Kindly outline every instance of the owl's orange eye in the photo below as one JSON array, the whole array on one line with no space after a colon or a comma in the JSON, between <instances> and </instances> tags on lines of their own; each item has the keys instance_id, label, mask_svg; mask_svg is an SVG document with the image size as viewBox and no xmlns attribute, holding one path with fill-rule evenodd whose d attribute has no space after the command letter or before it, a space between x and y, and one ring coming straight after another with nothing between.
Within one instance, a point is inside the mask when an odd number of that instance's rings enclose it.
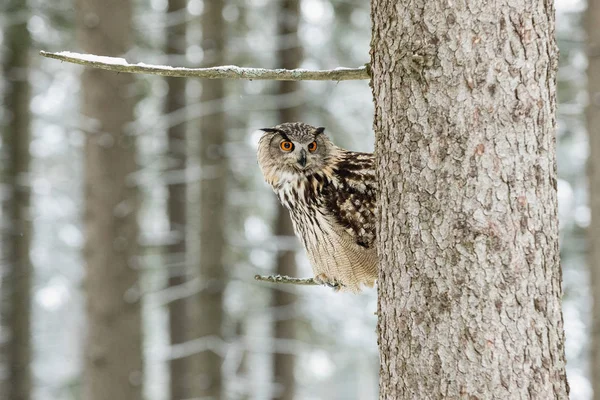
<instances>
[{"instance_id":1,"label":"owl's orange eye","mask_svg":"<svg viewBox=\"0 0 600 400\"><path fill-rule=\"evenodd\" d=\"M314 141L308 145L308 149L310 152L314 152L317 148L317 144L316 141Z\"/></svg>"},{"instance_id":2,"label":"owl's orange eye","mask_svg":"<svg viewBox=\"0 0 600 400\"><path fill-rule=\"evenodd\" d=\"M292 142L285 140L280 143L280 147L282 151L288 152L292 150L294 146Z\"/></svg>"}]
</instances>

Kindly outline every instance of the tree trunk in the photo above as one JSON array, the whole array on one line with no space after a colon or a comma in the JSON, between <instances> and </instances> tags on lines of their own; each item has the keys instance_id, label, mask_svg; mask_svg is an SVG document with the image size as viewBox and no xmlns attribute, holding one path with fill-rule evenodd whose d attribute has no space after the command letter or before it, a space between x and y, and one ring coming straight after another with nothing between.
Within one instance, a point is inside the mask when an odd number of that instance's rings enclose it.
<instances>
[{"instance_id":1,"label":"tree trunk","mask_svg":"<svg viewBox=\"0 0 600 400\"><path fill-rule=\"evenodd\" d=\"M210 343L217 343L222 336L223 308L223 293L226 277L223 261L225 241L225 220L227 165L224 149L226 134L224 113L220 111L201 118L199 124L200 146L200 161L202 176L200 191L200 247L199 276L205 288L196 296L197 312L195 324L195 337L199 339L218 339ZM224 4L223 0L214 0L209 2L204 2L204 11L201 17L202 43L206 64L215 65L223 65L225 45L225 24L222 14ZM210 348L193 356L193 378L194 390L191 396L212 399L222 398L222 384L221 369L223 360L217 349ZM224 80L203 80L200 101L204 103L224 101L225 93Z\"/></svg>"},{"instance_id":2,"label":"tree trunk","mask_svg":"<svg viewBox=\"0 0 600 400\"><path fill-rule=\"evenodd\" d=\"M372 0L372 82L375 105L376 161L380 190L378 228L378 252L380 260L378 322L380 357L380 399L438 399L447 398L492 399L567 399L568 387L565 374L564 335L561 308L561 270L559 265L555 147L555 81L557 53L552 2L541 0L527 1L457 2L451 7L443 0L415 0L406 8L394 0Z\"/></svg>"},{"instance_id":3,"label":"tree trunk","mask_svg":"<svg viewBox=\"0 0 600 400\"><path fill-rule=\"evenodd\" d=\"M279 6L277 35L279 39L278 68L291 69L300 67L302 54L298 35L300 8L300 0L283 0ZM275 311L285 310L285 314L281 312L275 312L274 338L279 339L296 339L295 307L298 296L288 287L278 287L274 285L272 303ZM279 391L275 393L274 398L285 400L292 400L295 396L295 380L294 371L295 359L294 354L274 353L273 360L274 381L279 387ZM297 272L295 260L295 250L283 250L278 253L277 258L276 273L281 275L296 276ZM278 208L275 232L277 236L294 236L293 227L288 211L278 203ZM278 123L299 121L301 118L300 107L292 107L279 109ZM278 85L278 95L283 95L299 91L299 82L291 81L280 81Z\"/></svg>"},{"instance_id":4,"label":"tree trunk","mask_svg":"<svg viewBox=\"0 0 600 400\"><path fill-rule=\"evenodd\" d=\"M167 250L170 260L184 264L186 260L187 192L185 182L168 184L168 214L170 226L170 231L176 238ZM186 123L183 122L173 126L169 125L168 134L168 154L169 170L179 174L185 174L187 145L186 140ZM178 299L169 303L169 329L171 346L186 342L187 319L187 299ZM170 399L175 400L186 399L190 397L188 393L188 359L184 358L171 359L169 364L170 374ZM167 77L168 92L164 111L168 114L184 109L186 103L186 80L181 78ZM183 18L181 23L169 26L166 33L167 38L166 53L170 55L184 55L186 50L186 22ZM185 273L168 274L168 286L172 288L181 287L186 284L187 278ZM167 12L172 15L186 9L187 0L169 0Z\"/></svg>"},{"instance_id":5,"label":"tree trunk","mask_svg":"<svg viewBox=\"0 0 600 400\"><path fill-rule=\"evenodd\" d=\"M85 264L85 278L87 325L87 336L85 346L84 381L83 397L87 400L134 400L142 398L142 348L140 292L135 258L138 254L138 228L136 218L138 207L137 190L130 177L137 170L135 141L130 126L134 118L133 75L110 72L94 69L85 69L82 74L82 113L85 119L82 124L86 133L85 152ZM79 42L83 52L112 56L122 56L131 44L131 2L114 0L77 0L76 5Z\"/></svg>"},{"instance_id":6,"label":"tree trunk","mask_svg":"<svg viewBox=\"0 0 600 400\"><path fill-rule=\"evenodd\" d=\"M0 375L0 398L15 400L28 400L31 394L31 334L31 282L33 273L29 255L31 233L29 171L30 114L29 107L30 97L29 74L29 53L31 41L25 16L29 15L27 5L18 0L12 0L3 8L7 16L17 18L19 22L8 24L4 31L5 50L3 59L2 72L4 79L3 109L5 117L2 123L2 181L3 185L2 214L2 264L0 274L0 291L1 297L0 328L3 332L0 347L1 366L4 371Z\"/></svg>"},{"instance_id":7,"label":"tree trunk","mask_svg":"<svg viewBox=\"0 0 600 400\"><path fill-rule=\"evenodd\" d=\"M588 8L586 14L586 22L588 42L588 82L589 102L587 110L587 125L590 143L589 168L591 223L589 230L589 261L591 280L592 300L592 329L590 341L591 353L590 357L591 371L591 380L595 399L600 400L600 31L598 27L600 23L600 0L588 0Z\"/></svg>"}]
</instances>

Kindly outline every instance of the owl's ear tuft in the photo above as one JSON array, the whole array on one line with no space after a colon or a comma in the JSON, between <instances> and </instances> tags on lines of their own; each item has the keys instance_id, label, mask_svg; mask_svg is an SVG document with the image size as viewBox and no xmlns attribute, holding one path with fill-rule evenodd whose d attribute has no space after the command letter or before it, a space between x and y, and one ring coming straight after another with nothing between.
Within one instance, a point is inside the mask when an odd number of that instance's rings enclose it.
<instances>
[{"instance_id":1,"label":"owl's ear tuft","mask_svg":"<svg viewBox=\"0 0 600 400\"><path fill-rule=\"evenodd\" d=\"M315 131L316 134L321 134L325 131L325 127L317 127Z\"/></svg>"},{"instance_id":2,"label":"owl's ear tuft","mask_svg":"<svg viewBox=\"0 0 600 400\"><path fill-rule=\"evenodd\" d=\"M270 128L260 128L261 131L269 133L275 133L279 131L278 129Z\"/></svg>"}]
</instances>

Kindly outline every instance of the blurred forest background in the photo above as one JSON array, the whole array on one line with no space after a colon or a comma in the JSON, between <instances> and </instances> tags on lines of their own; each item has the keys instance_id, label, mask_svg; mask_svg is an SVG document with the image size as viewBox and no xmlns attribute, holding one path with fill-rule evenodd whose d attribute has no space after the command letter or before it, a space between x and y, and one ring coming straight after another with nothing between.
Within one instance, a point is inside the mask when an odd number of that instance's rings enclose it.
<instances>
[{"instance_id":1,"label":"blurred forest background","mask_svg":"<svg viewBox=\"0 0 600 400\"><path fill-rule=\"evenodd\" d=\"M356 295L335 293L323 287L292 287L255 282L253 275L276 273L310 277L310 266L291 231L289 219L262 178L256 162L257 129L296 119L325 128L337 144L356 151L372 151L372 95L367 81L320 82L215 81L108 73L42 58L37 52L68 50L126 57L129 61L192 67L232 64L243 66L324 69L359 66L369 61L370 21L368 0L159 0L127 2L112 0L5 0L0 5L1 127L1 272L0 383L3 399L127 399L172 400L210 398L243 399L376 399L378 374L375 288ZM589 149L584 113L587 102L584 0L557 0L557 36L561 53L559 77L558 138L559 198L568 376L573 400L593 398L589 375L590 297L585 235L590 219L585 166ZM120 397L100 397L91 393L126 386Z\"/></svg>"}]
</instances>

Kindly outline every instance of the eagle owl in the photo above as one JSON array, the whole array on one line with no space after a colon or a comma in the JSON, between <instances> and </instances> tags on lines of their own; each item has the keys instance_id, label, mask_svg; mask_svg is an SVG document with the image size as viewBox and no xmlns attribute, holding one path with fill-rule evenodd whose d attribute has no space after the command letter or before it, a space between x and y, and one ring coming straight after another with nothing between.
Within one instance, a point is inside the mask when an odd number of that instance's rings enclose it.
<instances>
[{"instance_id":1,"label":"eagle owl","mask_svg":"<svg viewBox=\"0 0 600 400\"><path fill-rule=\"evenodd\" d=\"M289 210L295 233L300 239L306 251L317 282L339 289L355 292L360 291L362 284L372 286L377 276L377 259L375 245L376 185L373 154L348 151L334 145L324 133L324 129L297 122L280 124L272 128L264 128L258 147L258 163L267 183L271 185L283 205Z\"/></svg>"}]
</instances>

